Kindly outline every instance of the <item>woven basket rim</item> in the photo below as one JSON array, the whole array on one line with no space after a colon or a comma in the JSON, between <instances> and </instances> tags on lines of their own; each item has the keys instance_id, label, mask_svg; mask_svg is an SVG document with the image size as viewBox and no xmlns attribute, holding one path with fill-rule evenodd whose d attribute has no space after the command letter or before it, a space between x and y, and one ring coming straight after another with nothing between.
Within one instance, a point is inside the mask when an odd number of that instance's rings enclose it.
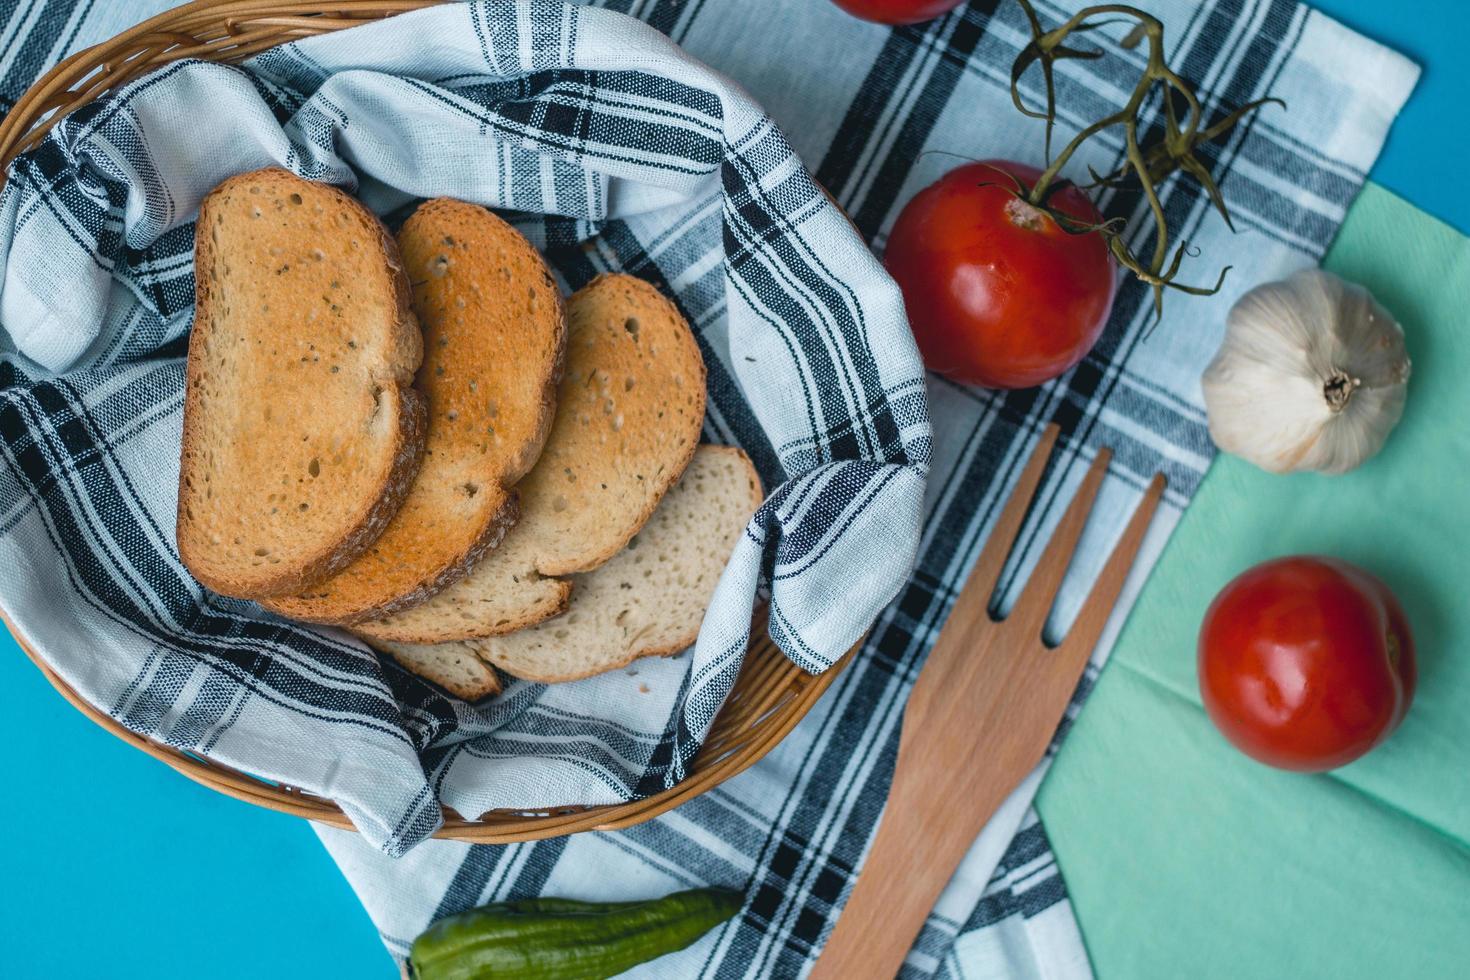
<instances>
[{"instance_id":1,"label":"woven basket rim","mask_svg":"<svg viewBox=\"0 0 1470 980\"><path fill-rule=\"evenodd\" d=\"M432 836L485 844L503 844L536 840L588 831L609 831L634 826L667 812L747 769L762 758L796 726L862 647L860 640L833 667L819 675L805 674L766 639L774 655L800 675L787 702L760 715L760 737L719 757L708 769L693 773L668 790L640 799L618 804L561 807L543 811L493 811L470 820L444 807L444 823ZM167 745L127 728L83 697L50 666L5 610L0 609L0 622L49 684L81 714L110 734L167 765L194 782L244 802L355 832L356 828L333 801L287 785L275 783ZM713 741L708 737L695 761L695 769ZM718 715L711 729L711 736L718 730L722 719Z\"/></svg>"},{"instance_id":2,"label":"woven basket rim","mask_svg":"<svg viewBox=\"0 0 1470 980\"><path fill-rule=\"evenodd\" d=\"M231 62L289 41L437 5L450 0L328 0L319 4L295 0L193 0L142 22L103 43L74 53L41 75L0 121L0 169L36 142L65 114L158 67L185 57ZM445 808L444 823L434 836L476 843L501 844L535 840L593 830L618 830L650 820L749 768L785 738L835 680L863 644L861 639L831 668L819 675L808 674L786 657L765 634L764 609L757 609L744 664L730 695L715 720L684 781L660 793L622 804L559 808L552 811L494 811L469 820ZM159 760L195 782L245 802L348 830L356 829L336 803L292 787L272 783L172 747L132 731L83 698L43 658L2 607L0 621L54 689L86 717L116 737Z\"/></svg>"}]
</instances>

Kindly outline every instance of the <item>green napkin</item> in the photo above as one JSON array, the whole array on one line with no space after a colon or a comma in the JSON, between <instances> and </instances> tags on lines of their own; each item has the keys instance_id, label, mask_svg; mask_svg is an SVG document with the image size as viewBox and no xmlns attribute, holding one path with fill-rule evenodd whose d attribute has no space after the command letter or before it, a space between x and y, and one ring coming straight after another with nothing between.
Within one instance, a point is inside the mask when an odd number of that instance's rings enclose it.
<instances>
[{"instance_id":1,"label":"green napkin","mask_svg":"<svg viewBox=\"0 0 1470 980\"><path fill-rule=\"evenodd\" d=\"M1234 457L1220 456L1175 531L1086 706L1044 784L1038 804L1066 879L1096 972L1101 978L1300 977L1365 978L1470 976L1470 491L1470 240L1372 184L1355 203L1326 262L1328 268L1371 289L1404 326L1414 367L1405 416L1380 456L1345 477L1272 476ZM1341 556L1380 574L1401 598L1414 628L1422 670L1417 698L1400 731L1370 756L1330 775L1308 776L1277 772L1241 756L1217 733L1199 706L1194 645L1201 616L1212 597L1234 575L1265 558L1304 551Z\"/></svg>"}]
</instances>

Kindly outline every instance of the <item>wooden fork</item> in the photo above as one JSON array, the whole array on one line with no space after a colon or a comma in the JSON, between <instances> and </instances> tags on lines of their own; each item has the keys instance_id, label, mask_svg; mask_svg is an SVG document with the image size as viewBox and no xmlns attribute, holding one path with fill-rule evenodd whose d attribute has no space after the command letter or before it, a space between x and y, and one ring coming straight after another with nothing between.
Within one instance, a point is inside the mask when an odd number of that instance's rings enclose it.
<instances>
[{"instance_id":1,"label":"wooden fork","mask_svg":"<svg viewBox=\"0 0 1470 980\"><path fill-rule=\"evenodd\" d=\"M1008 618L994 622L987 609L1013 540L1018 533L1059 431L1053 424L1044 432L922 668L906 706L893 782L877 835L848 901L811 975L814 980L857 980L895 976L952 873L997 808L1042 759L1121 590L1164 489L1164 476L1156 474L1066 638L1054 650L1043 643L1042 630L1105 474L1112 453L1100 450Z\"/></svg>"}]
</instances>

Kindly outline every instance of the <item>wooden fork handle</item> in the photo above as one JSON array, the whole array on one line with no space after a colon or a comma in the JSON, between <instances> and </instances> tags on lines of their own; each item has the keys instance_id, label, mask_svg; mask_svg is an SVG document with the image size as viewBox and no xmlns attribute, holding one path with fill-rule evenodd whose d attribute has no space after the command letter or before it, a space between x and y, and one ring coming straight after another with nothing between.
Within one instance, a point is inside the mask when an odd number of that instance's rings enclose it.
<instances>
[{"instance_id":1,"label":"wooden fork handle","mask_svg":"<svg viewBox=\"0 0 1470 980\"><path fill-rule=\"evenodd\" d=\"M933 790L896 782L860 876L810 976L811 980L888 980L896 975L953 873L991 817L1009 795L1010 788L996 780L976 781L963 809L933 806Z\"/></svg>"}]
</instances>

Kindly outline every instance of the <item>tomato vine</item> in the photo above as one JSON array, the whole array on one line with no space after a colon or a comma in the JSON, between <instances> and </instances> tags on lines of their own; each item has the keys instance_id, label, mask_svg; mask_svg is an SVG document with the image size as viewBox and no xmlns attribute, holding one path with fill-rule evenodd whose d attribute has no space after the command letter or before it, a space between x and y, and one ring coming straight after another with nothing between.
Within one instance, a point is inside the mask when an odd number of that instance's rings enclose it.
<instances>
[{"instance_id":1,"label":"tomato vine","mask_svg":"<svg viewBox=\"0 0 1470 980\"><path fill-rule=\"evenodd\" d=\"M1032 36L1013 63L1010 84L1012 100L1022 114L1045 121L1046 168L1030 187L1018 189L1031 205L1047 209L1061 227L1076 234L1100 232L1116 260L1153 289L1155 314L1161 315L1164 289L1168 288L1195 295L1209 295L1219 290L1230 267L1223 268L1213 287L1183 284L1177 278L1184 257L1193 253L1186 240L1173 247L1159 187L1172 173L1182 170L1202 184L1215 208L1233 230L1233 222L1217 183L1196 152L1199 146L1220 137L1251 113L1270 103L1286 106L1281 100L1270 96L1243 105L1212 124L1204 123L1204 109L1193 87L1167 64L1162 21L1138 8L1123 4L1100 4L1084 8L1053 29L1044 28L1031 0L1017 0L1027 17ZM1068 41L1108 25L1130 20L1135 24L1121 43L1128 50L1147 43L1147 59L1131 94L1120 110L1081 129L1054 158L1051 151L1057 115L1055 65L1064 60L1102 58L1103 51L1072 46ZM1092 187L1138 188L1144 196L1155 227L1153 250L1147 258L1137 255L1124 236L1127 231L1122 218L1088 225L1046 206L1056 187L1068 183L1059 177L1062 170L1086 141L1115 126L1123 130L1124 158L1118 169L1105 175L1092 171ZM1140 138L1140 116L1149 98L1157 94L1163 109L1163 134L1154 142L1146 144ZM1021 91L1022 80L1034 65L1040 68L1046 101L1041 109L1028 104Z\"/></svg>"}]
</instances>

